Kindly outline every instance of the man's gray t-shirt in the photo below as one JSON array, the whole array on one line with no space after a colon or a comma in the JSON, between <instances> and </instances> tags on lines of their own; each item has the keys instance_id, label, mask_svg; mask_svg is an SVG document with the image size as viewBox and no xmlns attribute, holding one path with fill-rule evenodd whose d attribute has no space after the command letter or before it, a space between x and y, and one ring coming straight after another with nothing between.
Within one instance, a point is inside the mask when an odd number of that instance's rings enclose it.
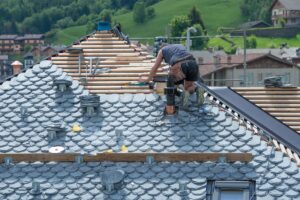
<instances>
[{"instance_id":1,"label":"man's gray t-shirt","mask_svg":"<svg viewBox=\"0 0 300 200\"><path fill-rule=\"evenodd\" d=\"M172 66L182 59L186 58L190 56L192 56L186 49L183 45L179 44L172 44L167 46L166 46L162 48L162 52L165 62Z\"/></svg>"}]
</instances>

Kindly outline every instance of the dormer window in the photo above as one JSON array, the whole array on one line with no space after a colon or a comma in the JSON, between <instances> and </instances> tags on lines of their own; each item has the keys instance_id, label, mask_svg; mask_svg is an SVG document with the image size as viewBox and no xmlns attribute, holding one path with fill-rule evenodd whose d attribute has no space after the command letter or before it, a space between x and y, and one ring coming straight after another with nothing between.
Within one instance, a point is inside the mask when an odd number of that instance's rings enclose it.
<instances>
[{"instance_id":1,"label":"dormer window","mask_svg":"<svg viewBox=\"0 0 300 200\"><path fill-rule=\"evenodd\" d=\"M255 182L253 181L208 181L207 184L207 200L247 200L251 199L252 200L256 200L255 189Z\"/></svg>"}]
</instances>

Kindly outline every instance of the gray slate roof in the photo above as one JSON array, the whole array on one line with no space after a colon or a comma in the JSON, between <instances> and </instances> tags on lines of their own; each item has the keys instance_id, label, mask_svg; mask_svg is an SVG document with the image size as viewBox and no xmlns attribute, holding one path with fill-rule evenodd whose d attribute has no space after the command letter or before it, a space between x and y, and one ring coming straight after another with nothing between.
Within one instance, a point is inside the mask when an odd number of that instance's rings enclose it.
<instances>
[{"instance_id":1,"label":"gray slate roof","mask_svg":"<svg viewBox=\"0 0 300 200\"><path fill-rule=\"evenodd\" d=\"M160 97L154 94L122 95L101 95L101 108L97 117L87 117L83 116L80 109L79 96L88 93L77 81L73 81L71 87L72 91L68 94L59 94L53 84L53 80L62 78L73 80L49 61L44 61L9 81L4 82L0 87L0 153L15 152L47 152L51 146L61 145L65 147L65 152L75 152L94 153L112 149L117 151L120 144L125 144L130 152L145 152L150 150L158 152L251 152L255 158L249 163L240 163L222 164L209 162L201 163L194 162L184 163L155 163L151 165L144 163L87 163L83 164L67 163L24 163L14 164L10 167L0 166L0 199L32 199L37 198L30 193L32 181L41 182L42 193L40 198L45 199L163 199L182 199L178 192L179 182L186 181L190 199L205 199L206 191L206 179L221 180L256 180L257 199L297 199L300 195L300 172L296 164L281 152L275 151L273 147L269 146L256 135L242 126L230 116L208 101L200 114L198 108L191 106L188 112L180 111L177 118L162 118L164 103ZM100 174L106 169L123 169L126 174L124 188L116 193L109 195L103 193L101 186ZM67 129L65 136L49 143L45 125L62 121ZM26 120L22 120L20 116L20 106L28 107L29 114ZM69 130L74 123L80 124L84 129L81 133L74 133ZM124 129L122 141L117 143L115 129Z\"/></svg>"},{"instance_id":2,"label":"gray slate roof","mask_svg":"<svg viewBox=\"0 0 300 200\"><path fill-rule=\"evenodd\" d=\"M284 7L288 10L300 10L300 0L279 0L279 2L283 4Z\"/></svg>"}]
</instances>

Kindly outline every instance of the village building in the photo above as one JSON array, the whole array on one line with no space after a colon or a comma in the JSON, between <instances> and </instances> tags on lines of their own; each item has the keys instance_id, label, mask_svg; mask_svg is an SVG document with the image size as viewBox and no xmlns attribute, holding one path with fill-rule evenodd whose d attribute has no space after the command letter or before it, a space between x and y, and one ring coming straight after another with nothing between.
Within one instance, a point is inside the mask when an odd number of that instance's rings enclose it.
<instances>
[{"instance_id":1,"label":"village building","mask_svg":"<svg viewBox=\"0 0 300 200\"><path fill-rule=\"evenodd\" d=\"M300 26L300 0L275 0L271 7L272 13L272 21L274 26L280 26L283 21L284 25L284 26L288 27L295 26Z\"/></svg>"},{"instance_id":2,"label":"village building","mask_svg":"<svg viewBox=\"0 0 300 200\"><path fill-rule=\"evenodd\" d=\"M285 84L299 85L300 81L300 73L299 68L290 62L277 57L271 54L267 53L268 54L247 54L246 59L246 71L244 67L244 55L237 55L215 56L213 60L209 63L200 64L200 73L206 84L214 86L236 86L263 86L263 82L265 78L275 76L280 76ZM246 72L246 83L244 83L244 73Z\"/></svg>"},{"instance_id":3,"label":"village building","mask_svg":"<svg viewBox=\"0 0 300 200\"><path fill-rule=\"evenodd\" d=\"M40 34L25 34L24 36L12 35L0 35L0 53L4 53L2 52L9 53L18 53L24 50L24 47L28 45L31 46L43 45L44 43L44 35Z\"/></svg>"}]
</instances>

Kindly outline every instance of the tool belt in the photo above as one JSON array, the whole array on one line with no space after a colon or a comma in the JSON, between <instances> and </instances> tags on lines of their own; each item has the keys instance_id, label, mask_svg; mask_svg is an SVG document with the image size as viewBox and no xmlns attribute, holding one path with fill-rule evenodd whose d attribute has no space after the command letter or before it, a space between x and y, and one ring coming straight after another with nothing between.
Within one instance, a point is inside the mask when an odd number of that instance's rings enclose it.
<instances>
[{"instance_id":1,"label":"tool belt","mask_svg":"<svg viewBox=\"0 0 300 200\"><path fill-rule=\"evenodd\" d=\"M188 61L195 60L194 56L193 55L189 55L189 56L184 57L177 60L172 66L179 62Z\"/></svg>"}]
</instances>

